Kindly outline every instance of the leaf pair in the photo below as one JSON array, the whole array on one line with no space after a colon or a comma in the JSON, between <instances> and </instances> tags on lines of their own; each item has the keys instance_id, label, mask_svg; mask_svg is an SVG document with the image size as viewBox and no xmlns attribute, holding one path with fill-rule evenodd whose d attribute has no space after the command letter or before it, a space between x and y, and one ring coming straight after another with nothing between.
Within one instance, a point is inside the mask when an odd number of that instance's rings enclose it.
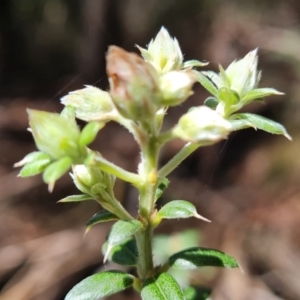
<instances>
[{"instance_id":1,"label":"leaf pair","mask_svg":"<svg viewBox=\"0 0 300 300\"><path fill-rule=\"evenodd\" d=\"M120 271L105 271L88 277L75 286L68 294L64 300L97 300L102 298L124 290L133 285L134 285L135 280L138 286L137 280L134 276ZM238 267L236 260L230 256L222 252L215 250L195 247L181 251L173 255L169 259L170 266L186 269L192 269L203 266L214 266L232 268ZM162 272L145 280L141 290L141 296L143 300L174 300L195 299L196 290L191 288L183 292L176 280L169 274L165 272Z\"/></svg>"}]
</instances>

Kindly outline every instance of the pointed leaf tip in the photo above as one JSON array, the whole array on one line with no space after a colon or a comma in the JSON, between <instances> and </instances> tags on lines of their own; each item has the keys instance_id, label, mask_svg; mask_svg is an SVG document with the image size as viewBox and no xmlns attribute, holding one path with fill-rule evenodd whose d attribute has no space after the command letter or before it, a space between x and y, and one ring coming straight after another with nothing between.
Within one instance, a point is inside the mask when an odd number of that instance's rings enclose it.
<instances>
[{"instance_id":1,"label":"pointed leaf tip","mask_svg":"<svg viewBox=\"0 0 300 300\"><path fill-rule=\"evenodd\" d=\"M108 244L106 243L102 246L102 251L109 261L112 261L120 265L127 266L133 266L137 264L138 260L138 251L135 239L131 237L131 239L122 244L113 247L109 250L108 255L106 255L107 251Z\"/></svg>"},{"instance_id":2,"label":"pointed leaf tip","mask_svg":"<svg viewBox=\"0 0 300 300\"><path fill-rule=\"evenodd\" d=\"M191 203L187 201L183 200L173 200L162 207L158 214L160 218L169 219L175 219L184 218L195 217L199 219L201 219L205 221L210 222L211 221L207 219L198 214L196 209L194 205Z\"/></svg>"},{"instance_id":3,"label":"pointed leaf tip","mask_svg":"<svg viewBox=\"0 0 300 300\"><path fill-rule=\"evenodd\" d=\"M223 252L213 249L204 248L198 247L192 247L176 253L169 257L169 264L174 267L184 269L194 269L198 267L209 266L221 267L230 268L235 268L239 267L238 263L234 258L227 254Z\"/></svg>"},{"instance_id":4,"label":"pointed leaf tip","mask_svg":"<svg viewBox=\"0 0 300 300\"><path fill-rule=\"evenodd\" d=\"M237 113L239 114L235 114L230 117L231 120L245 120L254 127L272 134L282 135L286 137L287 139L292 140L291 136L288 133L284 126L274 121L256 114L248 113Z\"/></svg>"},{"instance_id":5,"label":"pointed leaf tip","mask_svg":"<svg viewBox=\"0 0 300 300\"><path fill-rule=\"evenodd\" d=\"M109 255L111 252L113 248L113 245L107 244L107 247L103 260L104 265L107 261L109 257Z\"/></svg>"},{"instance_id":6,"label":"pointed leaf tip","mask_svg":"<svg viewBox=\"0 0 300 300\"><path fill-rule=\"evenodd\" d=\"M90 200L95 200L92 197L92 196L85 194L82 194L78 195L74 195L68 196L56 202L59 203L63 203L74 202L78 202Z\"/></svg>"}]
</instances>

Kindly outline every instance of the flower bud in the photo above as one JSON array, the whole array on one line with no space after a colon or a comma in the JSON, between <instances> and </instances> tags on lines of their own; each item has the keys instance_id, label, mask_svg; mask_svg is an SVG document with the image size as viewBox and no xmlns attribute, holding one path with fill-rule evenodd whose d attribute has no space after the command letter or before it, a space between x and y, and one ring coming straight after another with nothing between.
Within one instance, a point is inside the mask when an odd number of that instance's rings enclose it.
<instances>
[{"instance_id":1,"label":"flower bud","mask_svg":"<svg viewBox=\"0 0 300 300\"><path fill-rule=\"evenodd\" d=\"M70 157L74 160L78 160L81 155L78 145L80 135L80 131L74 119L67 118L63 116L58 114L35 110L28 110L30 128L34 138L37 148L41 151L49 155L54 159L59 159L66 156Z\"/></svg>"},{"instance_id":2,"label":"flower bud","mask_svg":"<svg viewBox=\"0 0 300 300\"><path fill-rule=\"evenodd\" d=\"M255 89L260 79L260 72L257 72L257 65L258 61L257 52L257 48L247 54L243 59L237 61L233 61L225 71L222 67L223 66L219 66L220 72L219 74L212 71L206 71L202 72L215 86L218 89L224 88L232 90L237 93L241 100L246 94Z\"/></svg>"},{"instance_id":3,"label":"flower bud","mask_svg":"<svg viewBox=\"0 0 300 300\"><path fill-rule=\"evenodd\" d=\"M263 98L270 95L282 95L282 93L272 88L256 88L261 77L261 72L257 71L258 58L256 49L247 54L244 58L231 63L226 70L225 70L219 65L220 73L218 74L212 71L204 71L199 74L199 81L216 99L219 102L216 109L220 114L226 118L242 108L244 106L255 100Z\"/></svg>"},{"instance_id":4,"label":"flower bud","mask_svg":"<svg viewBox=\"0 0 300 300\"><path fill-rule=\"evenodd\" d=\"M148 44L148 49L144 49L138 46L145 61L151 63L154 67L159 73L165 73L174 70L178 70L182 68L183 62L183 56L178 42L176 38L172 39L167 30L163 26L156 37Z\"/></svg>"},{"instance_id":5,"label":"flower bud","mask_svg":"<svg viewBox=\"0 0 300 300\"><path fill-rule=\"evenodd\" d=\"M157 75L153 67L136 54L127 52L119 47L111 46L108 51L107 58L107 72L110 84L110 93L113 101L120 114L129 119L136 120L144 120L153 117L157 109L156 103L159 101L160 93L157 81Z\"/></svg>"},{"instance_id":6,"label":"flower bud","mask_svg":"<svg viewBox=\"0 0 300 300\"><path fill-rule=\"evenodd\" d=\"M172 71L162 75L159 80L160 82L160 87L162 95L162 104L166 106L174 106L179 104L186 100L189 96L193 94L192 89L192 85L196 82L197 78L192 70L187 70L185 71Z\"/></svg>"},{"instance_id":7,"label":"flower bud","mask_svg":"<svg viewBox=\"0 0 300 300\"><path fill-rule=\"evenodd\" d=\"M231 123L226 120L220 115L215 111L206 106L201 106L190 109L190 111L181 117L177 125L174 127L173 132L174 135L186 141L195 143L208 144L214 143L218 141L227 137L229 133L233 130Z\"/></svg>"},{"instance_id":8,"label":"flower bud","mask_svg":"<svg viewBox=\"0 0 300 300\"><path fill-rule=\"evenodd\" d=\"M115 177L112 175L93 167L87 167L84 165L75 165L73 168L73 172L71 175L76 186L79 190L86 194L93 195L91 196L97 197L105 192L109 194L111 193L115 182Z\"/></svg>"},{"instance_id":9,"label":"flower bud","mask_svg":"<svg viewBox=\"0 0 300 300\"><path fill-rule=\"evenodd\" d=\"M114 109L112 101L109 93L95 87L91 86L87 86L83 89L71 92L67 95L61 98L61 103L67 106L71 106L75 108L76 118L86 121L96 120L100 121L101 120L105 120Z\"/></svg>"},{"instance_id":10,"label":"flower bud","mask_svg":"<svg viewBox=\"0 0 300 300\"><path fill-rule=\"evenodd\" d=\"M232 62L228 67L225 72L229 83L230 84L229 88L235 91L239 94L241 98L256 87L260 78L260 74L257 71L258 58L257 53L257 48L247 54L243 59L236 61Z\"/></svg>"}]
</instances>

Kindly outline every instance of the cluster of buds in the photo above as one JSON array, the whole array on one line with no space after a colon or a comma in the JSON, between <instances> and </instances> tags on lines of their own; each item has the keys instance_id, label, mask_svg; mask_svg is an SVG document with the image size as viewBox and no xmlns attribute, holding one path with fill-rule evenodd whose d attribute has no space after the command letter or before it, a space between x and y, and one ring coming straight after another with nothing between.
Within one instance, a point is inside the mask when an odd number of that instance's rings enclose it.
<instances>
[{"instance_id":1,"label":"cluster of buds","mask_svg":"<svg viewBox=\"0 0 300 300\"><path fill-rule=\"evenodd\" d=\"M127 127L134 135L136 128L147 129L147 134L154 136L158 134L168 107L178 105L186 100L192 93L192 86L197 80L213 95L205 101L204 106L195 107L181 117L179 121L170 132L173 138L180 138L186 141L203 145L214 143L227 137L231 131L248 127L259 128L273 133L282 134L290 138L284 129L278 125L254 116L234 114L245 105L253 101L272 94L277 95L282 94L273 88L257 88L261 75L257 70L258 59L256 50L251 51L242 59L231 63L225 71L220 65L220 74L210 71L197 72L194 68L206 65L208 63L195 60L185 61L177 40L171 37L166 29L162 28L155 38L151 41L146 49L138 46L141 56L134 53L130 53L116 46L109 47L107 55L107 72L111 90L107 92L91 86L70 93L60 100L66 106L61 114L32 110L28 110L30 127L32 133L39 152L34 152L28 155L15 166L23 166L19 176L25 177L35 175L43 172L44 181L49 184L49 190L53 188L55 181L63 175L72 166L85 164L89 150L86 146L92 142L105 123L112 120L116 121ZM78 167L73 167L73 178L78 188L88 194L94 194L95 189L90 183L86 185L86 180L75 179L83 177L76 171ZM85 173L92 174L90 180L97 177L97 181L110 181L101 172L96 174L94 169L88 168ZM81 132L75 120L75 116L80 119L89 122ZM96 185L101 191L105 191L102 186ZM84 166L79 167L82 173ZM87 192L85 185L90 187Z\"/></svg>"},{"instance_id":2,"label":"cluster of buds","mask_svg":"<svg viewBox=\"0 0 300 300\"><path fill-rule=\"evenodd\" d=\"M258 58L257 53L257 48L247 54L244 58L233 62L225 70L219 65L220 72L218 74L212 71L204 71L198 74L200 83L214 96L208 99L208 105L215 107L217 112L224 117L227 118L232 114L251 102L255 100L258 100L270 95L282 95L282 93L272 88L257 88L259 82L261 77L261 72L257 71Z\"/></svg>"},{"instance_id":3,"label":"cluster of buds","mask_svg":"<svg viewBox=\"0 0 300 300\"><path fill-rule=\"evenodd\" d=\"M184 61L182 52L176 39L171 37L164 26L150 43L146 49L137 46L141 53L142 57L134 53L128 52L116 46L110 46L107 55L107 70L110 86L110 91L106 92L94 87L88 86L84 89L70 93L61 100L64 105L71 106L75 109L76 117L85 121L97 120L104 122L111 120L120 120L117 116L137 122L153 124L159 129L169 106L177 106L185 101L193 93L192 89L193 85L198 79L198 72L192 68L208 65L207 63L196 60ZM219 111L210 110L206 116L201 112L207 112L206 108L199 108L194 112L185 114L173 130L173 135L188 141L207 142L208 135L205 139L200 139L198 134L192 136L195 132L195 128L206 131L214 125L222 132L219 139L227 136L231 129L228 122L215 122L220 119ZM212 138L211 142L217 140L213 133ZM224 129L220 124L225 124Z\"/></svg>"},{"instance_id":4,"label":"cluster of buds","mask_svg":"<svg viewBox=\"0 0 300 300\"><path fill-rule=\"evenodd\" d=\"M182 53L177 40L172 38L166 29L162 28L154 40L151 41L147 49L137 46L141 53L144 59L133 53L129 53L115 46L110 47L107 56L107 71L110 83L110 94L116 108L123 117L136 121L155 123L157 120L161 120L161 113L165 114L168 106L175 106L183 102L193 93L192 87L198 78L197 74L193 68L206 65L207 63L194 60L184 62ZM230 123L225 120L213 110L209 111L208 115L203 118L203 111L207 112L207 108L199 108L195 112L184 115L173 131L174 137L179 137L185 140L197 142L207 142L207 139L212 138L210 142L215 142L217 138L215 134L207 135L204 139L199 137L198 130L208 132L211 127L216 126L220 132L218 139L225 138L231 129ZM223 122L219 122L221 118ZM197 124L195 128L193 124Z\"/></svg>"},{"instance_id":5,"label":"cluster of buds","mask_svg":"<svg viewBox=\"0 0 300 300\"><path fill-rule=\"evenodd\" d=\"M40 151L31 153L19 162L15 164L16 167L23 166L20 172L20 177L27 177L43 173L43 178L45 183L49 184L49 191L53 189L56 180L62 176L70 169L71 165L76 164L83 163L89 150L85 147L93 141L98 131L103 127L103 123L97 122L92 122L88 124L81 131L76 123L73 109L67 106L60 114L34 110L28 110L30 128L29 129L33 136L36 146Z\"/></svg>"},{"instance_id":6,"label":"cluster of buds","mask_svg":"<svg viewBox=\"0 0 300 300\"><path fill-rule=\"evenodd\" d=\"M98 168L88 166L82 165L77 165L73 166L71 176L77 188L82 192L87 195L91 196L92 199L95 199L101 202L110 202L113 198L113 189L115 182L116 177L112 175L98 169Z\"/></svg>"}]
</instances>

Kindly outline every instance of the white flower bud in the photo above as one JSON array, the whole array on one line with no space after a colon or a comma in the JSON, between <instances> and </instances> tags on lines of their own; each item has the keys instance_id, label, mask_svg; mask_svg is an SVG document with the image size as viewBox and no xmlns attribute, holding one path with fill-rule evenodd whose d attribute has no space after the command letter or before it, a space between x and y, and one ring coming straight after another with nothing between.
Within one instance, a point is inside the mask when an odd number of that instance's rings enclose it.
<instances>
[{"instance_id":1,"label":"white flower bud","mask_svg":"<svg viewBox=\"0 0 300 300\"><path fill-rule=\"evenodd\" d=\"M113 111L114 107L109 93L95 87L91 86L87 86L83 89L71 92L67 95L61 98L61 103L67 106L71 106L75 108L76 117L80 119L85 121L98 120L105 120L108 114Z\"/></svg>"},{"instance_id":2,"label":"white flower bud","mask_svg":"<svg viewBox=\"0 0 300 300\"><path fill-rule=\"evenodd\" d=\"M257 70L258 59L257 52L257 48L247 54L243 59L236 61L232 62L225 71L228 81L230 84L229 88L236 91L240 95L240 99L241 98L256 87L260 78L260 76Z\"/></svg>"},{"instance_id":3,"label":"white flower bud","mask_svg":"<svg viewBox=\"0 0 300 300\"><path fill-rule=\"evenodd\" d=\"M206 106L200 106L192 109L181 117L178 123L173 130L173 134L178 137L186 141L195 143L208 144L214 143L218 141L227 137L229 133L233 130L231 123L226 120L220 115L215 111Z\"/></svg>"},{"instance_id":4,"label":"white flower bud","mask_svg":"<svg viewBox=\"0 0 300 300\"><path fill-rule=\"evenodd\" d=\"M153 65L156 70L160 73L165 73L174 70L178 70L182 68L183 62L183 56L178 42L176 38L172 39L167 30L163 26L157 35L149 44L148 49L144 49L138 46L145 61Z\"/></svg>"},{"instance_id":5,"label":"white flower bud","mask_svg":"<svg viewBox=\"0 0 300 300\"><path fill-rule=\"evenodd\" d=\"M192 85L196 82L197 78L192 70L188 70L184 71L172 71L162 75L159 80L161 92L163 97L162 100L162 104L168 106L172 106L177 105L181 103L187 99L192 93Z\"/></svg>"}]
</instances>

